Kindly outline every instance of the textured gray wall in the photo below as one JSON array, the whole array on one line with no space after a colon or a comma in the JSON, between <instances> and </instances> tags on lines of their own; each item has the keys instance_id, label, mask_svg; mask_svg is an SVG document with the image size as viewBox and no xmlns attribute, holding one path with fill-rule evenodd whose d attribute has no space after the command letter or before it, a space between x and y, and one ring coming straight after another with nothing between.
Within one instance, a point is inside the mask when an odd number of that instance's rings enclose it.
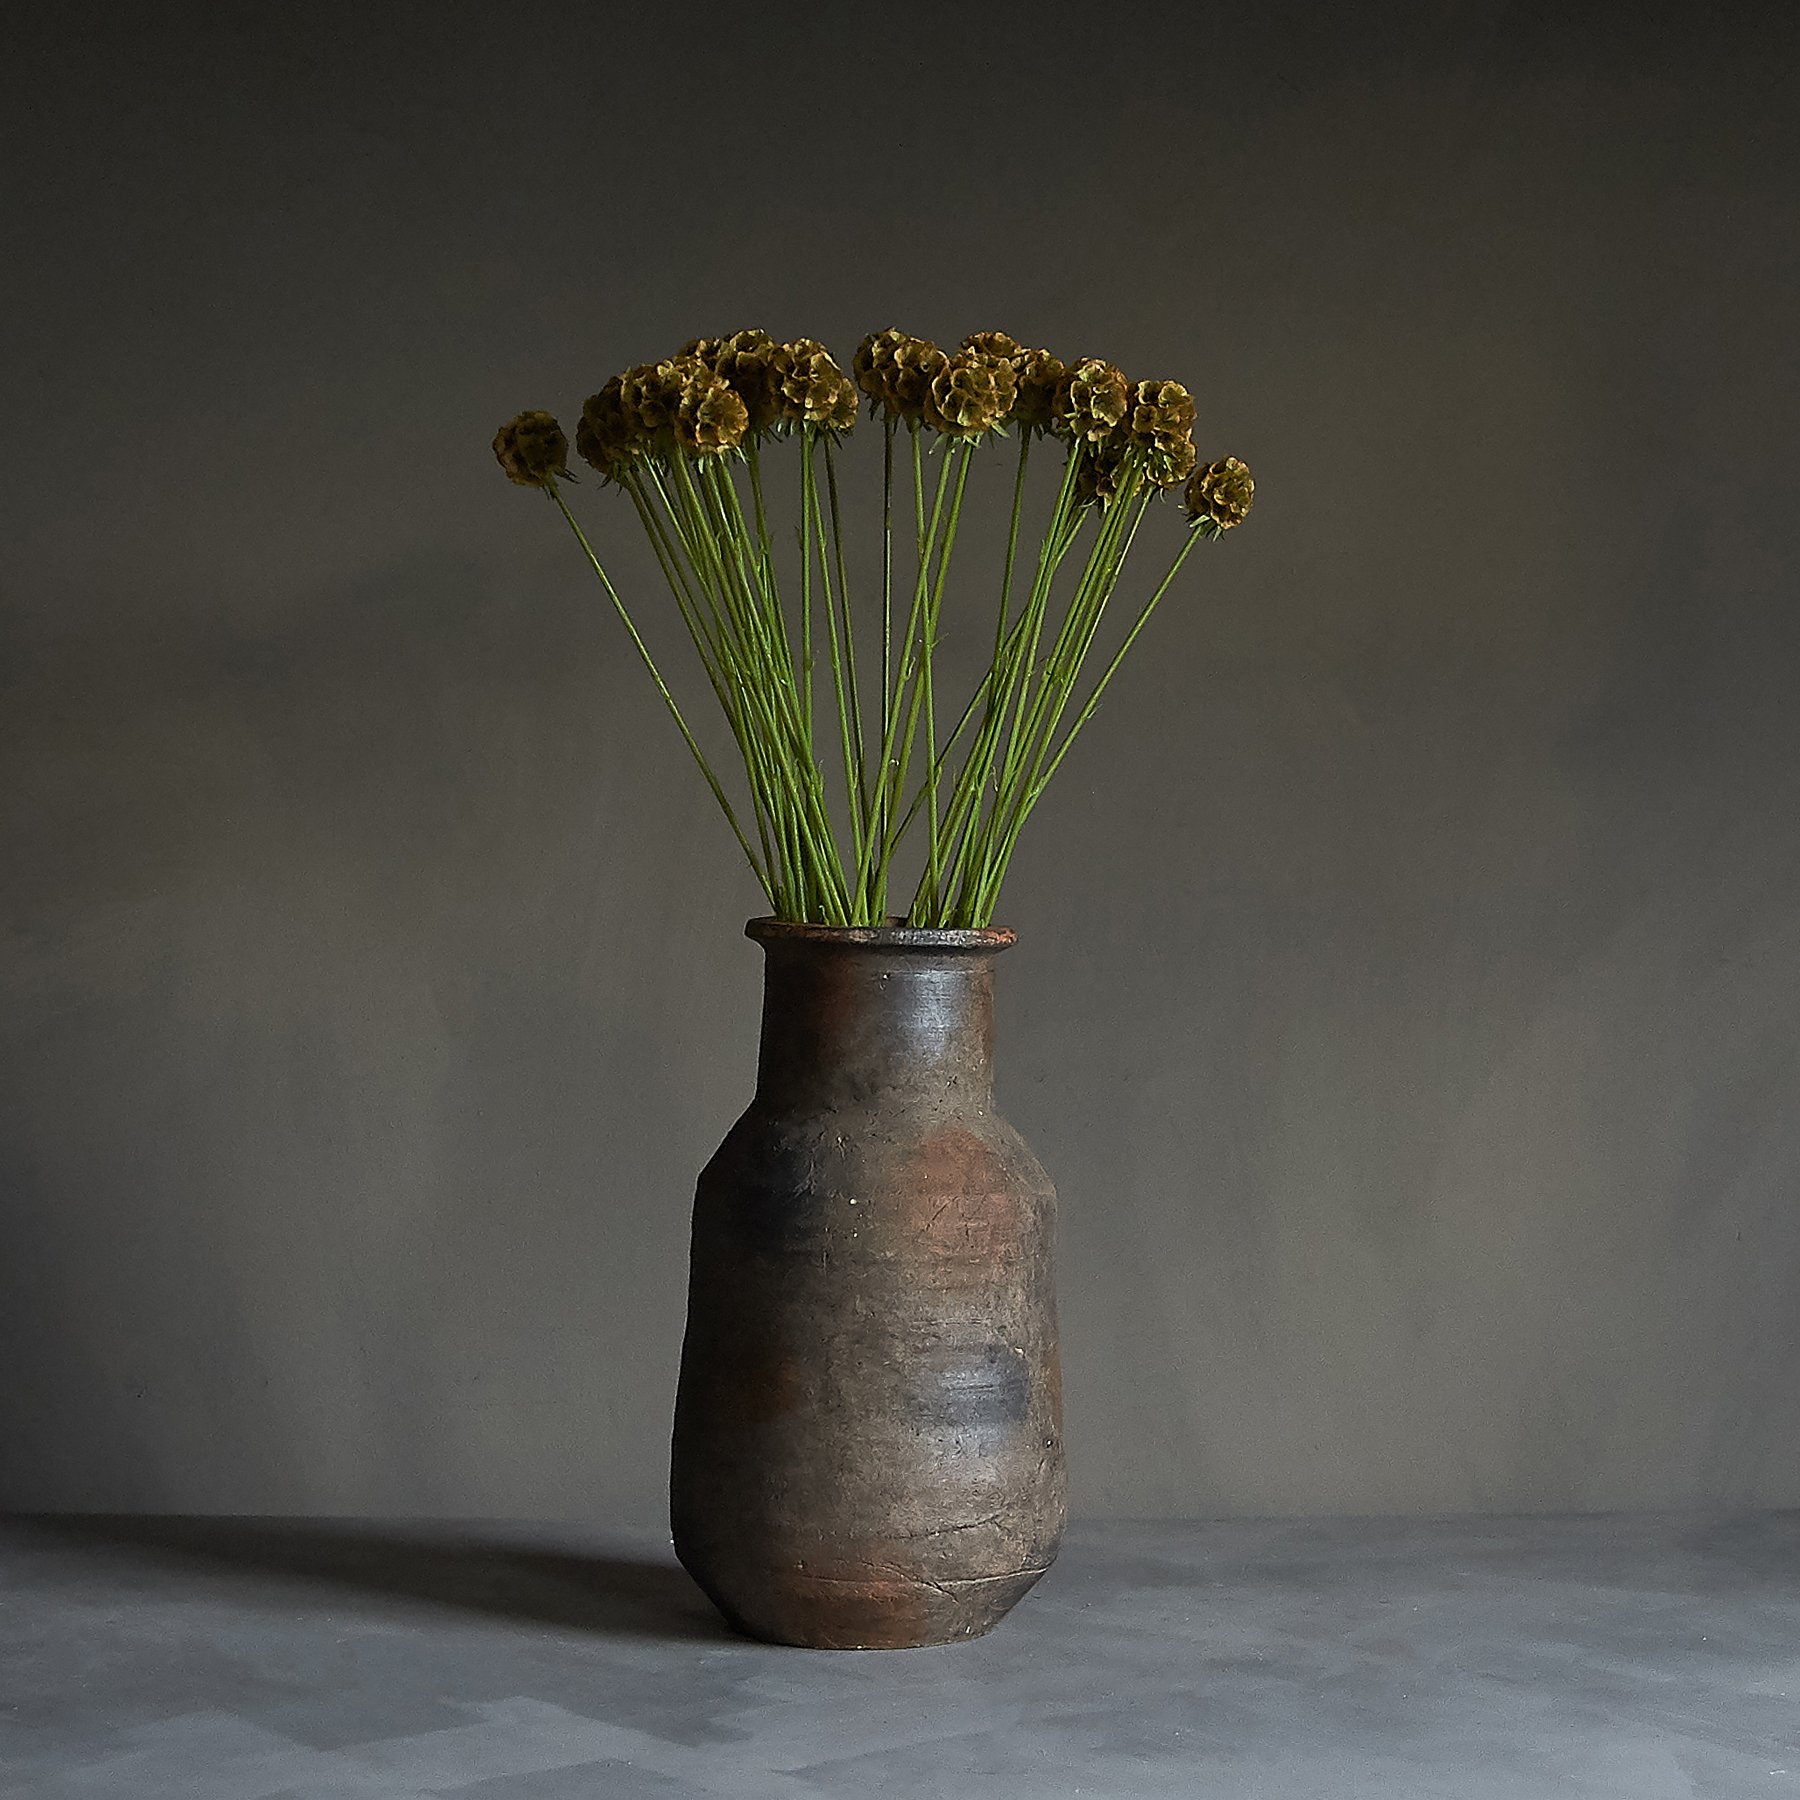
<instances>
[{"instance_id":1,"label":"textured gray wall","mask_svg":"<svg viewBox=\"0 0 1800 1800\"><path fill-rule=\"evenodd\" d=\"M485 441L519 405L573 406L614 367L751 321L837 346L890 321L948 339L984 326L1192 381L1207 447L1248 458L1262 494L1251 526L1209 550L1035 821L1002 909L1023 940L1003 969L1002 1101L1058 1177L1075 1504L1087 1512L1529 1509L1800 1501L1799 915L1797 177L1791 27L1583 28L1522 7L1398 6L1289 15L1112 8L1106 37L1042 10L784 8L606 24L606 9L142 12L87 27L29 22L6 71L4 818L5 994L0 1016L0 1502L20 1507L657 1516L681 1317L688 1187L751 1079L759 959L737 931L756 900L724 830L546 508L499 478Z\"/></svg>"}]
</instances>

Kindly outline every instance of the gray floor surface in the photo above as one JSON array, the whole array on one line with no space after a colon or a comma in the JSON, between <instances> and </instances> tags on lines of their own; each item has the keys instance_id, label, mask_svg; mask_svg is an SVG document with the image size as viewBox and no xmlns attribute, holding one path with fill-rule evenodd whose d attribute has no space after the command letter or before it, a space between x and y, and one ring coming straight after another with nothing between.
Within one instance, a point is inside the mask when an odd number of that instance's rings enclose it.
<instances>
[{"instance_id":1,"label":"gray floor surface","mask_svg":"<svg viewBox=\"0 0 1800 1800\"><path fill-rule=\"evenodd\" d=\"M806 1653L729 1637L657 1539L570 1529L261 1521L43 1520L0 1522L0 1795L6 1800L584 1800L818 1800L818 1796L1063 1800L1177 1796L1224 1800L1538 1800L1575 1795L1647 1800L1800 1794L1800 1513L1726 1518L1588 1518L1076 1526L1056 1569L993 1636L965 1646L897 1653Z\"/></svg>"}]
</instances>

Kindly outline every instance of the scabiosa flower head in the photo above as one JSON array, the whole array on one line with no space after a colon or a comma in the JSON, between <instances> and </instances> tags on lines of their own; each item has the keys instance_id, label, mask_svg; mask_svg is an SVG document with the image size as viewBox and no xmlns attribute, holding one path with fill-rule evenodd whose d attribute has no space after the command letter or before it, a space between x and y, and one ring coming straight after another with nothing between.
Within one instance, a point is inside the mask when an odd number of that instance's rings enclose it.
<instances>
[{"instance_id":1,"label":"scabiosa flower head","mask_svg":"<svg viewBox=\"0 0 1800 1800\"><path fill-rule=\"evenodd\" d=\"M947 358L930 381L923 414L925 422L940 433L971 442L1003 425L1012 412L1016 391L1016 381L1010 360L975 349L964 349Z\"/></svg>"},{"instance_id":2,"label":"scabiosa flower head","mask_svg":"<svg viewBox=\"0 0 1800 1800\"><path fill-rule=\"evenodd\" d=\"M1046 350L1027 348L1016 351L1011 359L1016 381L1014 416L1022 431L1044 433L1053 429L1058 392L1068 373L1063 362Z\"/></svg>"},{"instance_id":3,"label":"scabiosa flower head","mask_svg":"<svg viewBox=\"0 0 1800 1800\"><path fill-rule=\"evenodd\" d=\"M693 339L684 347L683 354L697 356L728 383L746 409L749 433L766 432L781 416L772 362L777 343L765 330L745 329L726 337Z\"/></svg>"},{"instance_id":4,"label":"scabiosa flower head","mask_svg":"<svg viewBox=\"0 0 1800 1800\"><path fill-rule=\"evenodd\" d=\"M891 327L868 335L859 343L853 358L852 371L857 387L869 400L872 413L884 410L892 414L898 413L894 387L896 355L899 346L909 341L906 334Z\"/></svg>"},{"instance_id":5,"label":"scabiosa flower head","mask_svg":"<svg viewBox=\"0 0 1800 1800\"><path fill-rule=\"evenodd\" d=\"M963 340L959 348L1011 361L1019 354L1021 347L1009 334L998 331L986 331L968 334Z\"/></svg>"},{"instance_id":6,"label":"scabiosa flower head","mask_svg":"<svg viewBox=\"0 0 1800 1800\"><path fill-rule=\"evenodd\" d=\"M821 343L810 339L800 339L776 346L771 358L779 416L787 422L837 431L847 430L854 424L857 410L856 388Z\"/></svg>"},{"instance_id":7,"label":"scabiosa flower head","mask_svg":"<svg viewBox=\"0 0 1800 1800\"><path fill-rule=\"evenodd\" d=\"M1147 473L1161 487L1180 485L1195 470L1196 456L1192 440L1194 402L1185 387L1173 381L1139 381L1134 390L1128 421L1131 440L1142 452Z\"/></svg>"},{"instance_id":8,"label":"scabiosa flower head","mask_svg":"<svg viewBox=\"0 0 1800 1800\"><path fill-rule=\"evenodd\" d=\"M1127 444L1122 438L1114 439L1086 451L1076 449L1076 496L1079 504L1098 502L1103 506L1109 506L1118 495L1126 464Z\"/></svg>"},{"instance_id":9,"label":"scabiosa flower head","mask_svg":"<svg viewBox=\"0 0 1800 1800\"><path fill-rule=\"evenodd\" d=\"M555 417L544 411L525 411L501 427L493 442L494 454L510 480L519 485L549 488L556 476L567 476L567 441Z\"/></svg>"},{"instance_id":10,"label":"scabiosa flower head","mask_svg":"<svg viewBox=\"0 0 1800 1800\"><path fill-rule=\"evenodd\" d=\"M621 467L637 448L634 426L626 414L623 402L623 376L615 375L607 381L601 390L585 402L576 437L576 448L579 455L607 480L615 479Z\"/></svg>"},{"instance_id":11,"label":"scabiosa flower head","mask_svg":"<svg viewBox=\"0 0 1800 1800\"><path fill-rule=\"evenodd\" d=\"M892 347L891 359L886 368L886 395L884 403L895 416L915 424L923 420L929 403L932 383L950 360L946 353L930 340L905 335Z\"/></svg>"},{"instance_id":12,"label":"scabiosa flower head","mask_svg":"<svg viewBox=\"0 0 1800 1800\"><path fill-rule=\"evenodd\" d=\"M675 359L666 359L657 363L635 365L620 377L620 406L635 449L650 449L671 430L680 397L680 385L675 373Z\"/></svg>"},{"instance_id":13,"label":"scabiosa flower head","mask_svg":"<svg viewBox=\"0 0 1800 1800\"><path fill-rule=\"evenodd\" d=\"M1216 531L1223 532L1242 522L1253 505L1254 483L1246 464L1234 457L1227 457L1199 468L1187 484L1185 498L1191 516L1199 524L1210 524Z\"/></svg>"},{"instance_id":14,"label":"scabiosa flower head","mask_svg":"<svg viewBox=\"0 0 1800 1800\"><path fill-rule=\"evenodd\" d=\"M694 455L718 454L736 447L746 434L750 418L745 404L724 376L695 354L675 359L671 373L679 389L673 424L676 443Z\"/></svg>"},{"instance_id":15,"label":"scabiosa flower head","mask_svg":"<svg viewBox=\"0 0 1800 1800\"><path fill-rule=\"evenodd\" d=\"M1128 414L1131 393L1122 371L1102 358L1084 358L1069 366L1058 391L1056 406L1058 432L1080 442L1099 444L1108 439Z\"/></svg>"}]
</instances>

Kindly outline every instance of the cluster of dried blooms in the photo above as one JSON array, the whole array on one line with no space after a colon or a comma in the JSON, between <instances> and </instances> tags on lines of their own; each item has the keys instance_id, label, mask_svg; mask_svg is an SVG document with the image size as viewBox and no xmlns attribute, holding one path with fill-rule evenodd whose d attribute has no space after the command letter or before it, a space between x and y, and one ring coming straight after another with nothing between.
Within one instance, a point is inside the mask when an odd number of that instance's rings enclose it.
<instances>
[{"instance_id":1,"label":"cluster of dried blooms","mask_svg":"<svg viewBox=\"0 0 1800 1800\"><path fill-rule=\"evenodd\" d=\"M1250 508L1254 487L1246 467L1234 457L1199 467L1192 435L1195 411L1189 390L1173 380L1130 381L1114 364L1095 357L1066 362L997 331L971 333L954 352L890 327L861 341L848 377L822 344L807 338L783 343L756 329L689 341L675 357L617 374L585 403L575 448L604 478L615 479L636 456L721 455L763 435L803 428L842 434L856 422L858 389L876 416L971 443L1008 427L1063 440L1080 456L1076 480L1081 498L1110 502L1129 467L1160 488L1182 487L1191 517L1216 532L1240 524ZM542 487L565 472L566 441L550 414L526 412L502 429L493 448L512 481Z\"/></svg>"},{"instance_id":2,"label":"cluster of dried blooms","mask_svg":"<svg viewBox=\"0 0 1800 1800\"><path fill-rule=\"evenodd\" d=\"M801 426L841 433L855 423L856 391L823 345L807 338L779 344L766 333L749 329L725 338L694 338L674 358L634 367L614 377L586 402L575 443L581 457L610 479L634 456L666 454L675 448L695 456L718 455L738 448L747 438Z\"/></svg>"}]
</instances>

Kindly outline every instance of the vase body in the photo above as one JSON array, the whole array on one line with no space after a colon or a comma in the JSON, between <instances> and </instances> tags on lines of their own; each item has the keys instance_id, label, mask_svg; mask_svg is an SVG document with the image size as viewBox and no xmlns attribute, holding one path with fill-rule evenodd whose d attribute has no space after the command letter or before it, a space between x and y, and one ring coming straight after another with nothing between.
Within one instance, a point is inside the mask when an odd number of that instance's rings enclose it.
<instances>
[{"instance_id":1,"label":"vase body","mask_svg":"<svg viewBox=\"0 0 1800 1800\"><path fill-rule=\"evenodd\" d=\"M900 1648L972 1638L992 1627L1043 1573L1055 1556L1066 1508L1052 1259L1055 1193L1040 1164L992 1105L993 965L1010 932L824 928L757 920L747 927L767 956L757 1095L697 1181L689 1302L673 1437L670 1519L678 1557L731 1624L754 1638L825 1648Z\"/></svg>"}]
</instances>

